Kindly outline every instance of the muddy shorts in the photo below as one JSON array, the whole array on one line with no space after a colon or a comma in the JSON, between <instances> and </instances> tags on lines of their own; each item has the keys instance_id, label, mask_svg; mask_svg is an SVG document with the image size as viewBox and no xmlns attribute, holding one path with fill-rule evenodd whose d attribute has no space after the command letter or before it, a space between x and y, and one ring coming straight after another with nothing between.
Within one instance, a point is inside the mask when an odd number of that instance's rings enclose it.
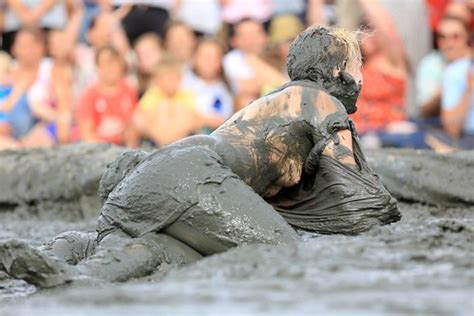
<instances>
[{"instance_id":1,"label":"muddy shorts","mask_svg":"<svg viewBox=\"0 0 474 316\"><path fill-rule=\"evenodd\" d=\"M297 234L276 211L227 167L223 165L219 156L209 148L202 146L180 148L170 145L149 156L122 180L109 195L102 208L98 226L99 240L110 230L119 228L134 238L152 232L164 232L187 244L202 254L206 255L223 251L235 246L248 243L277 243L297 240Z\"/></svg>"}]
</instances>

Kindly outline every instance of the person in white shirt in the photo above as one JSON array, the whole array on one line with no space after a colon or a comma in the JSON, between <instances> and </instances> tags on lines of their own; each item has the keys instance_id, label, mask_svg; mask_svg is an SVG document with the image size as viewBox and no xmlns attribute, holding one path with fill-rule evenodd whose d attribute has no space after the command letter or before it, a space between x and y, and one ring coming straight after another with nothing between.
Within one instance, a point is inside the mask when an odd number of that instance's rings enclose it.
<instances>
[{"instance_id":1,"label":"person in white shirt","mask_svg":"<svg viewBox=\"0 0 474 316\"><path fill-rule=\"evenodd\" d=\"M194 93L196 97L196 104L198 113L206 117L217 116L227 120L233 113L233 100L223 79L222 70L222 64L223 48L217 40L209 39L203 39L197 46L193 61L193 71L189 73L185 78L183 85ZM216 127L208 126L211 130Z\"/></svg>"}]
</instances>

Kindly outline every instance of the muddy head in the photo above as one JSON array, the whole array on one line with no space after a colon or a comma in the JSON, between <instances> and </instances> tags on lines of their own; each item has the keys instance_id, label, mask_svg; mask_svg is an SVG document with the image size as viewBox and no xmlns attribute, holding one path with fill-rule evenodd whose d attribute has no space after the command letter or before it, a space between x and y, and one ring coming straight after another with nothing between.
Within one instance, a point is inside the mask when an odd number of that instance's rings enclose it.
<instances>
[{"instance_id":1,"label":"muddy head","mask_svg":"<svg viewBox=\"0 0 474 316\"><path fill-rule=\"evenodd\" d=\"M287 63L288 75L292 81L307 80L317 83L322 87L330 94L338 99L345 107L349 115L357 111L356 102L361 89L362 82L360 73L361 59L361 54L356 35L341 29L320 27L310 27L298 35L291 45L289 51Z\"/></svg>"}]
</instances>

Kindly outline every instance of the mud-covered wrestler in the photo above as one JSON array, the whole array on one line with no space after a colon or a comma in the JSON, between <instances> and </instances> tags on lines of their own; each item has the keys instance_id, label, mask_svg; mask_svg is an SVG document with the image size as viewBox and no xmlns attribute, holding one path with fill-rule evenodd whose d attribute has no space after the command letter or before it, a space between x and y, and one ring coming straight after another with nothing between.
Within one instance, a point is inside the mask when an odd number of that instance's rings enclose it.
<instances>
[{"instance_id":1,"label":"mud-covered wrestler","mask_svg":"<svg viewBox=\"0 0 474 316\"><path fill-rule=\"evenodd\" d=\"M361 57L356 35L342 30L319 27L305 30L292 42L288 58L288 71L291 81L274 92L249 104L209 136L192 136L148 154L140 151L126 152L110 165L101 180L99 195L103 203L96 233L69 232L61 234L38 250L22 242L12 240L0 243L0 259L6 272L12 276L42 287L50 287L81 278L121 281L150 274L163 262L182 264L244 244L253 243L289 243L299 239L294 228L324 233L354 234L368 229L374 225L391 223L400 219L396 203L367 164L361 151L356 132L347 115L356 111L356 100L361 87Z\"/></svg>"}]
</instances>

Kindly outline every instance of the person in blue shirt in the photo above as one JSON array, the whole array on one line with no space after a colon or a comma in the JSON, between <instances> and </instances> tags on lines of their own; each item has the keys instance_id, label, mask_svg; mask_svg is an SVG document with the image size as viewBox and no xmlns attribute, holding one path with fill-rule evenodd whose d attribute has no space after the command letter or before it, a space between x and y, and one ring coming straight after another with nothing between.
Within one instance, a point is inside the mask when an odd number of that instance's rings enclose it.
<instances>
[{"instance_id":1,"label":"person in blue shirt","mask_svg":"<svg viewBox=\"0 0 474 316\"><path fill-rule=\"evenodd\" d=\"M443 85L441 107L441 116L443 129L449 136L455 140L458 147L465 149L474 149L474 61L472 56L462 59L448 66L443 79Z\"/></svg>"}]
</instances>

